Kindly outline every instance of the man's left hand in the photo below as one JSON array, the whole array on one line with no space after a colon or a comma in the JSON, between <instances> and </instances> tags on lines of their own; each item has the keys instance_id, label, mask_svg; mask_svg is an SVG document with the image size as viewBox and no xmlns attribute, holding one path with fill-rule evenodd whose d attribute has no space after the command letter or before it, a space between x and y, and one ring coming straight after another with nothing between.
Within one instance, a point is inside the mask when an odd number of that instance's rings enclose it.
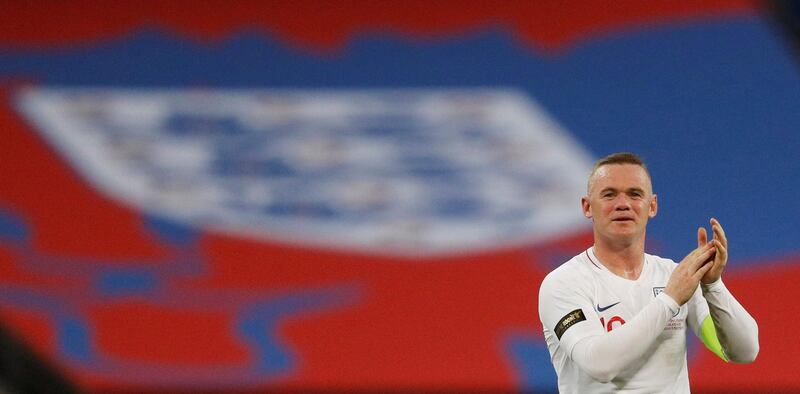
<instances>
[{"instance_id":1,"label":"man's left hand","mask_svg":"<svg viewBox=\"0 0 800 394\"><path fill-rule=\"evenodd\" d=\"M704 275L701 279L701 283L705 284L709 284L719 280L728 260L728 253L727 249L728 245L727 239L724 231L720 223L713 217L710 221L712 227L712 231L714 236L712 241L716 250L712 263L713 265ZM705 228L700 227L697 234L698 240L698 246L705 244L707 241L707 234Z\"/></svg>"}]
</instances>

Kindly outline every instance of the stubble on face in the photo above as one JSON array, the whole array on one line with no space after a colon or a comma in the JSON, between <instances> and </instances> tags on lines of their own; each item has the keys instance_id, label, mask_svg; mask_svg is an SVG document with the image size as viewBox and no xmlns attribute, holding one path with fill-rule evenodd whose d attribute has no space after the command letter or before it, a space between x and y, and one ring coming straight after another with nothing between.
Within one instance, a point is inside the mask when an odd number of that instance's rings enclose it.
<instances>
[{"instance_id":1,"label":"stubble on face","mask_svg":"<svg viewBox=\"0 0 800 394\"><path fill-rule=\"evenodd\" d=\"M648 174L642 167L634 164L610 164L598 168L591 176L588 183L588 195L584 199L584 214L593 221L596 236L607 238L611 241L630 241L639 238L643 238L648 219L655 215L655 196L652 192L652 185Z\"/></svg>"}]
</instances>

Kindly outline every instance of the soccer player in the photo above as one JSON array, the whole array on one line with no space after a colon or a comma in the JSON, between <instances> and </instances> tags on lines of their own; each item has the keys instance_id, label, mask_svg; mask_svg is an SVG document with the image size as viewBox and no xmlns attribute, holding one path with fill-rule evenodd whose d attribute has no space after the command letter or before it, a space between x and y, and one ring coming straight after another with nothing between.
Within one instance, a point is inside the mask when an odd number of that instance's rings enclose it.
<instances>
[{"instance_id":1,"label":"soccer player","mask_svg":"<svg viewBox=\"0 0 800 394\"><path fill-rule=\"evenodd\" d=\"M639 157L630 153L617 153L598 160L589 177L587 195L581 199L584 216L593 221L594 245L549 273L542 282L539 295L539 311L545 338L558 379L559 392L564 393L690 393L686 356L686 330L688 325L710 350L727 362L752 363L759 351L757 323L728 290L720 278L728 259L728 242L721 224L715 219L710 219L713 236L709 242L705 228L700 227L697 234L698 246L677 265L671 260L648 254L644 250L647 221L656 215L658 206L647 167Z\"/></svg>"}]
</instances>

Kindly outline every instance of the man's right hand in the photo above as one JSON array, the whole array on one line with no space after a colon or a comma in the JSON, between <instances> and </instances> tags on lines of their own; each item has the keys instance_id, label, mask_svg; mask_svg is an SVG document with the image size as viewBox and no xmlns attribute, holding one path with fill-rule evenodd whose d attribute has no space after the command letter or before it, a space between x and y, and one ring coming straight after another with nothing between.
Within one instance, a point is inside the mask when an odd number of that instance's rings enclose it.
<instances>
[{"instance_id":1,"label":"man's right hand","mask_svg":"<svg viewBox=\"0 0 800 394\"><path fill-rule=\"evenodd\" d=\"M706 243L691 252L680 262L671 275L664 292L671 297L680 305L685 304L692 296L696 290L701 279L705 274L713 265L711 263L716 250L713 243Z\"/></svg>"}]
</instances>

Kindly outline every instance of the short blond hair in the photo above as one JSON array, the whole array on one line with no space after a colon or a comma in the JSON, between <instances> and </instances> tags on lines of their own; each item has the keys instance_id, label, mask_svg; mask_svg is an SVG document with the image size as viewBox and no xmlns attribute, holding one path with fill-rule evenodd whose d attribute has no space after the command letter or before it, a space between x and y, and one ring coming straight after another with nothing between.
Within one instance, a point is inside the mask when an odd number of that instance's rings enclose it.
<instances>
[{"instance_id":1,"label":"short blond hair","mask_svg":"<svg viewBox=\"0 0 800 394\"><path fill-rule=\"evenodd\" d=\"M594 165L589 175L587 183L587 194L590 188L592 178L598 169L606 165L623 164L639 165L645 172L652 185L652 178L647 167L642 158L635 154L630 152L616 152L618 153L613 153L597 161Z\"/></svg>"}]
</instances>

